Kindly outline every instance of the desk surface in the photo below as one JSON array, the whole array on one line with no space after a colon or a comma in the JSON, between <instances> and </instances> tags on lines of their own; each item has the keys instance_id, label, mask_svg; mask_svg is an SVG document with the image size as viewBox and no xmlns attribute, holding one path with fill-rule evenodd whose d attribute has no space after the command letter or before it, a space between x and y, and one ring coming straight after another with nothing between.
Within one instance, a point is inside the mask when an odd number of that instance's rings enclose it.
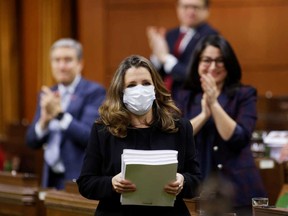
<instances>
[{"instance_id":1,"label":"desk surface","mask_svg":"<svg viewBox=\"0 0 288 216\"><path fill-rule=\"evenodd\" d=\"M288 209L284 208L266 208L256 207L255 209L254 207L255 216L283 216L283 215L287 216L288 214Z\"/></svg>"}]
</instances>

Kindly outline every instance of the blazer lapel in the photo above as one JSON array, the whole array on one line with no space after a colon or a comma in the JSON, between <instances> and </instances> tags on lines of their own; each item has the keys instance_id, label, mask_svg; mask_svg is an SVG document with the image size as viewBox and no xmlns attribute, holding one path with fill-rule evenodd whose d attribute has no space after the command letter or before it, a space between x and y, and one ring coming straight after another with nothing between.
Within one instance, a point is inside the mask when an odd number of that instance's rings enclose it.
<instances>
[{"instance_id":1,"label":"blazer lapel","mask_svg":"<svg viewBox=\"0 0 288 216\"><path fill-rule=\"evenodd\" d=\"M207 28L207 24L203 24L201 25L195 29L195 33L194 35L189 42L187 46L182 54L191 50L195 50L193 49L197 46L196 45L201 38L202 37L206 34L204 33L206 28Z\"/></svg>"},{"instance_id":2,"label":"blazer lapel","mask_svg":"<svg viewBox=\"0 0 288 216\"><path fill-rule=\"evenodd\" d=\"M83 78L81 78L81 79L75 90L76 91L72 94L70 103L68 107L67 108L67 112L71 113L73 115L77 116L77 115L81 108L83 103L83 99L82 94L83 90L82 90L85 84Z\"/></svg>"}]
</instances>

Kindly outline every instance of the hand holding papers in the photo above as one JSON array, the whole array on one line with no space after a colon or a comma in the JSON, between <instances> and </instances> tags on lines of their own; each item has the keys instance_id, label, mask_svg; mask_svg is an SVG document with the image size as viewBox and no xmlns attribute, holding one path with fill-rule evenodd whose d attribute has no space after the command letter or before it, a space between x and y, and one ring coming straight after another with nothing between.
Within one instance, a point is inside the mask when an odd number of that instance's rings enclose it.
<instances>
[{"instance_id":1,"label":"hand holding papers","mask_svg":"<svg viewBox=\"0 0 288 216\"><path fill-rule=\"evenodd\" d=\"M122 171L123 178L127 179L134 183L137 188L135 192L123 193L121 197L121 201L122 205L139 205L162 206L173 206L174 204L175 196L169 194L164 191L164 186L170 182L176 180L177 164L178 166L177 156L178 152L174 150L138 150L124 149L122 156Z\"/></svg>"}]
</instances>

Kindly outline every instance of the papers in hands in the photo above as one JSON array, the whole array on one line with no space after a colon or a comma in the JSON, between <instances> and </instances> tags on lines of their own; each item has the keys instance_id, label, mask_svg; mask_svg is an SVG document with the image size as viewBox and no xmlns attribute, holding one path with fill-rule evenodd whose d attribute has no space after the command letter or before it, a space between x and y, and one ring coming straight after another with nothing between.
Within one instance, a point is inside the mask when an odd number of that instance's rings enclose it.
<instances>
[{"instance_id":1,"label":"papers in hands","mask_svg":"<svg viewBox=\"0 0 288 216\"><path fill-rule=\"evenodd\" d=\"M136 192L131 192L123 193L121 196L121 201L122 205L136 205L159 206L173 206L174 204L175 196L169 194L164 191L164 186L170 182L176 180L176 175L178 162L177 158L178 152L174 150L140 150L124 149L122 156L122 164L121 171L124 178L129 180L136 185Z\"/></svg>"}]
</instances>

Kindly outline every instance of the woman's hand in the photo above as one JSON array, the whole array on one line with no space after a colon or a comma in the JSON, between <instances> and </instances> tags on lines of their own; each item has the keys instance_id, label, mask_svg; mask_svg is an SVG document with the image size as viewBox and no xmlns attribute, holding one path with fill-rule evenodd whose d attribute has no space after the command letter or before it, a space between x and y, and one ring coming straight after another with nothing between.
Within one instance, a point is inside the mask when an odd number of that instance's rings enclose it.
<instances>
[{"instance_id":1,"label":"woman's hand","mask_svg":"<svg viewBox=\"0 0 288 216\"><path fill-rule=\"evenodd\" d=\"M201 100L201 109L202 109L200 114L199 114L195 117L191 119L190 120L191 123L193 127L193 132L195 136L198 132L199 132L210 117L212 113L210 107L208 105L207 101L207 97L206 93L204 93Z\"/></svg>"},{"instance_id":2,"label":"woman's hand","mask_svg":"<svg viewBox=\"0 0 288 216\"><path fill-rule=\"evenodd\" d=\"M160 60L160 62L164 64L166 59L166 57L169 53L169 48L165 38L166 30L167 29L154 27L152 26L148 27L146 31L148 39L148 42L153 54Z\"/></svg>"},{"instance_id":3,"label":"woman's hand","mask_svg":"<svg viewBox=\"0 0 288 216\"><path fill-rule=\"evenodd\" d=\"M122 173L120 173L116 175L112 178L112 185L114 190L118 193L132 192L136 191L136 186L131 181L123 179L122 177Z\"/></svg>"},{"instance_id":4,"label":"woman's hand","mask_svg":"<svg viewBox=\"0 0 288 216\"><path fill-rule=\"evenodd\" d=\"M171 182L164 187L164 191L168 193L169 194L175 195L176 196L182 191L184 184L184 178L182 174L178 173L176 175L176 181Z\"/></svg>"},{"instance_id":5,"label":"woman's hand","mask_svg":"<svg viewBox=\"0 0 288 216\"><path fill-rule=\"evenodd\" d=\"M203 91L206 96L206 100L208 105L210 106L217 102L217 97L218 97L220 92L219 91L218 89L215 81L211 74L202 74L200 79L201 83L201 86Z\"/></svg>"},{"instance_id":6,"label":"woman's hand","mask_svg":"<svg viewBox=\"0 0 288 216\"><path fill-rule=\"evenodd\" d=\"M214 120L215 125L218 132L222 139L226 141L230 139L232 136L237 125L236 121L230 117L219 103L217 99L220 94L221 89L217 87L215 80L212 75L208 73L209 74L202 74L200 79L201 83L201 86L204 93L203 95L207 105L209 108L211 115Z\"/></svg>"},{"instance_id":7,"label":"woman's hand","mask_svg":"<svg viewBox=\"0 0 288 216\"><path fill-rule=\"evenodd\" d=\"M202 110L201 113L203 116L206 121L211 115L211 111L207 103L207 95L208 94L204 93L201 100L201 106Z\"/></svg>"}]
</instances>

